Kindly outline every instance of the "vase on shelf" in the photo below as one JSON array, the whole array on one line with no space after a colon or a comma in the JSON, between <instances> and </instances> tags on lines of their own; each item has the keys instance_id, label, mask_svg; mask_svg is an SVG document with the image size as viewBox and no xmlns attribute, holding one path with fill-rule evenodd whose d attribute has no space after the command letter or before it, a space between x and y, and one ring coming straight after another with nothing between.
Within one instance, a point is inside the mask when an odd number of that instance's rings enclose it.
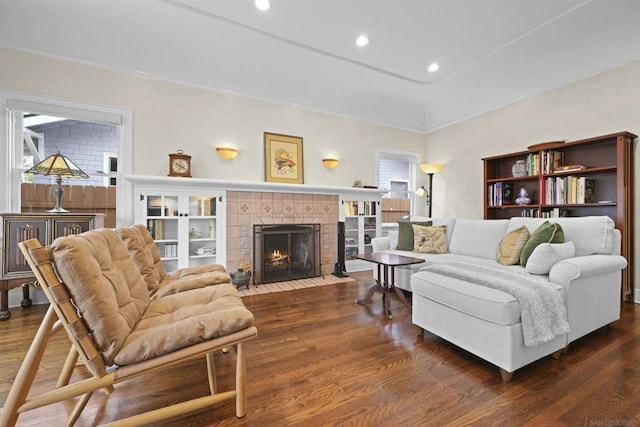
<instances>
[{"instance_id":1,"label":"vase on shelf","mask_svg":"<svg viewBox=\"0 0 640 427\"><path fill-rule=\"evenodd\" d=\"M518 196L515 201L517 205L528 205L531 201L532 200L528 197L528 193L525 188L521 188L519 191Z\"/></svg>"},{"instance_id":2,"label":"vase on shelf","mask_svg":"<svg viewBox=\"0 0 640 427\"><path fill-rule=\"evenodd\" d=\"M512 173L513 177L521 177L526 175L526 162L523 160L518 160L513 164L512 169Z\"/></svg>"}]
</instances>

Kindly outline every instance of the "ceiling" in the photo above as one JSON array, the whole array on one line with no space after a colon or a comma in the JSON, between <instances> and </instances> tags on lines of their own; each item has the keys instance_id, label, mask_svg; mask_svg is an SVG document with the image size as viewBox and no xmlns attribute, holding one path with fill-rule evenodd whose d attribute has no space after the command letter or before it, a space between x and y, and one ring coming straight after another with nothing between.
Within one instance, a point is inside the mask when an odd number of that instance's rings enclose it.
<instances>
[{"instance_id":1,"label":"ceiling","mask_svg":"<svg viewBox=\"0 0 640 427\"><path fill-rule=\"evenodd\" d=\"M271 0L270 11L258 11L251 0L0 0L0 45L158 77L199 86L408 129L428 131L640 59L640 0ZM366 47L357 47L354 39L365 32L371 41ZM433 62L440 63L440 70L431 74L426 67ZM629 90L640 90L633 82Z\"/></svg>"}]
</instances>

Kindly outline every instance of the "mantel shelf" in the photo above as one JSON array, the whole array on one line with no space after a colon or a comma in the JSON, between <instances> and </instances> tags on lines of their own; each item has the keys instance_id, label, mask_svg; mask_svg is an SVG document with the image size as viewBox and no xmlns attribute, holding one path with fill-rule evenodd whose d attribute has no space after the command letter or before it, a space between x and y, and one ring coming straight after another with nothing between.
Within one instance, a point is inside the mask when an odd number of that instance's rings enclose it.
<instances>
[{"instance_id":1,"label":"mantel shelf","mask_svg":"<svg viewBox=\"0 0 640 427\"><path fill-rule=\"evenodd\" d=\"M198 178L188 178L138 175L125 175L124 179L137 186L160 187L165 190L170 189L174 189L179 190L187 188L192 189L205 189L209 191L229 191L283 192L290 193L320 194L343 195L373 195L382 196L390 191L386 189L378 189L347 187L327 186L310 185L306 184L292 184L240 181Z\"/></svg>"}]
</instances>

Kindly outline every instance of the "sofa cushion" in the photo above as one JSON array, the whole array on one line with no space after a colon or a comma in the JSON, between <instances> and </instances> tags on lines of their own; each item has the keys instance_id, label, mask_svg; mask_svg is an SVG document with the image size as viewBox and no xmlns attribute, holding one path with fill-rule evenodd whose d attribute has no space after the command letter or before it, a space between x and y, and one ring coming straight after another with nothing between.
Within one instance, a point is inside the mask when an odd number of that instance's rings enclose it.
<instances>
[{"instance_id":1,"label":"sofa cushion","mask_svg":"<svg viewBox=\"0 0 640 427\"><path fill-rule=\"evenodd\" d=\"M411 276L411 288L413 293L417 294L443 305L477 318L502 325L512 325L520 322L520 307L516 298L504 292L487 287L474 284L461 280L427 271L419 271Z\"/></svg>"},{"instance_id":2,"label":"sofa cushion","mask_svg":"<svg viewBox=\"0 0 640 427\"><path fill-rule=\"evenodd\" d=\"M555 222L545 221L532 234L522 250L520 257L520 264L526 266L528 259L535 248L542 243L564 243L564 234L561 226Z\"/></svg>"},{"instance_id":3,"label":"sofa cushion","mask_svg":"<svg viewBox=\"0 0 640 427\"><path fill-rule=\"evenodd\" d=\"M430 227L413 224L414 234L414 251L421 253L429 253L442 254L447 253L446 226Z\"/></svg>"},{"instance_id":4,"label":"sofa cushion","mask_svg":"<svg viewBox=\"0 0 640 427\"><path fill-rule=\"evenodd\" d=\"M513 265L519 263L521 251L531 235L525 226L522 226L506 234L501 241L496 252L496 258L498 262L504 265Z\"/></svg>"},{"instance_id":5,"label":"sofa cushion","mask_svg":"<svg viewBox=\"0 0 640 427\"><path fill-rule=\"evenodd\" d=\"M398 227L399 229L397 249L400 250L413 251L414 247L414 237L413 224L425 226L431 226L433 222L429 221L422 221L418 222L406 221L398 221Z\"/></svg>"},{"instance_id":6,"label":"sofa cushion","mask_svg":"<svg viewBox=\"0 0 640 427\"><path fill-rule=\"evenodd\" d=\"M547 243L542 243L535 248L528 259L525 269L528 273L541 275L548 274L552 266L558 262L574 256L575 252L575 247L573 242L568 242L557 244Z\"/></svg>"},{"instance_id":7,"label":"sofa cushion","mask_svg":"<svg viewBox=\"0 0 640 427\"><path fill-rule=\"evenodd\" d=\"M399 235L398 230L391 230L388 232L389 244L389 249L392 250L396 250L398 245L398 239Z\"/></svg>"},{"instance_id":8,"label":"sofa cushion","mask_svg":"<svg viewBox=\"0 0 640 427\"><path fill-rule=\"evenodd\" d=\"M506 232L510 220L484 220L456 219L454 228L449 243L449 252L459 254L473 256L495 260L496 251L501 240Z\"/></svg>"},{"instance_id":9,"label":"sofa cushion","mask_svg":"<svg viewBox=\"0 0 640 427\"><path fill-rule=\"evenodd\" d=\"M584 217L568 217L554 218L553 221L561 225L565 236L565 241L572 241L575 246L575 256L582 256L594 254L610 254L614 253L614 233L615 225L612 219L607 216L588 216ZM531 233L546 219L538 218L512 217L508 229L510 231L525 224Z\"/></svg>"}]
</instances>

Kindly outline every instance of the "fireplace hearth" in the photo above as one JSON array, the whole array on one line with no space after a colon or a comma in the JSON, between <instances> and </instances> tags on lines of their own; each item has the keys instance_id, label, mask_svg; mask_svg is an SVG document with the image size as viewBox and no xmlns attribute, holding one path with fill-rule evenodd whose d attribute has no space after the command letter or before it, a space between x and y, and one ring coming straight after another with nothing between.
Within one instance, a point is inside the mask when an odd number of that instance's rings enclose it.
<instances>
[{"instance_id":1,"label":"fireplace hearth","mask_svg":"<svg viewBox=\"0 0 640 427\"><path fill-rule=\"evenodd\" d=\"M320 224L292 224L288 225L254 225L254 276L254 282L258 284L307 278L320 276L321 267L320 254Z\"/></svg>"}]
</instances>

